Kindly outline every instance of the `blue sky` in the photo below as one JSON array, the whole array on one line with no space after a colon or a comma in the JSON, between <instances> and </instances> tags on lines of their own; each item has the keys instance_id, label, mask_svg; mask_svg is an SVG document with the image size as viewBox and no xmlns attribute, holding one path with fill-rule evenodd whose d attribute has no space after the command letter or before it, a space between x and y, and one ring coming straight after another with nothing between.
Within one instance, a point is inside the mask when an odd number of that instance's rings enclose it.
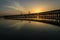
<instances>
[{"instance_id":1,"label":"blue sky","mask_svg":"<svg viewBox=\"0 0 60 40\"><path fill-rule=\"evenodd\" d=\"M42 10L44 7L45 10L44 11L52 10L56 9L60 9L60 0L0 0L0 15L4 15L9 14L7 15L14 14L20 14L23 10L23 13L27 11L29 11L34 12L31 10L37 10L33 8L36 8Z\"/></svg>"}]
</instances>

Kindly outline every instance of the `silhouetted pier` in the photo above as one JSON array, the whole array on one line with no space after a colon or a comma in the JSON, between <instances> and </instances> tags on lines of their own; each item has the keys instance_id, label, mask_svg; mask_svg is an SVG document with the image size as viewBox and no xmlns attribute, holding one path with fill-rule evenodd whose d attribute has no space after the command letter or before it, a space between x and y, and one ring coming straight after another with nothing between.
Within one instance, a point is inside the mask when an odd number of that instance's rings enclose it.
<instances>
[{"instance_id":1,"label":"silhouetted pier","mask_svg":"<svg viewBox=\"0 0 60 40\"><path fill-rule=\"evenodd\" d=\"M60 10L51 10L53 11L49 11L40 13L35 13L27 14L15 15L7 15L3 16L4 19L17 20L22 20L35 21L42 22L52 24L60 26Z\"/></svg>"}]
</instances>

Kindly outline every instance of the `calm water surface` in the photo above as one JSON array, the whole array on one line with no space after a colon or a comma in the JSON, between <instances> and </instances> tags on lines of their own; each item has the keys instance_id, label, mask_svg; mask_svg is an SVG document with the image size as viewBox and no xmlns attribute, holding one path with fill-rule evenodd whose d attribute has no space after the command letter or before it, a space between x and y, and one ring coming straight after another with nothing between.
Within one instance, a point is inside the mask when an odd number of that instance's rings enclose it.
<instances>
[{"instance_id":1,"label":"calm water surface","mask_svg":"<svg viewBox=\"0 0 60 40\"><path fill-rule=\"evenodd\" d=\"M4 37L8 36L6 37L18 37L16 36L21 37L45 37L43 38L48 37L59 37L60 35L60 27L55 25L48 24L40 22L27 21L15 20L0 20L0 35L3 35Z\"/></svg>"}]
</instances>

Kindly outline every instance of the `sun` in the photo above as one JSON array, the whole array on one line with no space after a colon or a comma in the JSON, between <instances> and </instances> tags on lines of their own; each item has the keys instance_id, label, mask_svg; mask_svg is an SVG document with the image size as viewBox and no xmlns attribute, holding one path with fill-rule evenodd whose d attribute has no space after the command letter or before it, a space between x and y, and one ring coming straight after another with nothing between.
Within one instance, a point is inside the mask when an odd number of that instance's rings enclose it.
<instances>
[{"instance_id":1,"label":"sun","mask_svg":"<svg viewBox=\"0 0 60 40\"><path fill-rule=\"evenodd\" d=\"M44 12L46 9L42 7L34 7L36 8L32 8L31 13L37 13Z\"/></svg>"},{"instance_id":2,"label":"sun","mask_svg":"<svg viewBox=\"0 0 60 40\"><path fill-rule=\"evenodd\" d=\"M35 13L44 12L40 9L36 9L32 11L34 12L32 13Z\"/></svg>"}]
</instances>

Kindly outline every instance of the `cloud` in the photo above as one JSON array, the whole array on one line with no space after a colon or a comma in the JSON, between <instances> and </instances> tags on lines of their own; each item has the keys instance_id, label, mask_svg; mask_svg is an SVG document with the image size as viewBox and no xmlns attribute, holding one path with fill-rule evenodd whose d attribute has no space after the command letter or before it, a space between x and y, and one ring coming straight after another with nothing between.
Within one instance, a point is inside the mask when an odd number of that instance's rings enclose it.
<instances>
[{"instance_id":1,"label":"cloud","mask_svg":"<svg viewBox=\"0 0 60 40\"><path fill-rule=\"evenodd\" d=\"M22 14L27 13L27 10L22 6L21 5L19 2L8 0L9 1L5 0L7 1L7 4L3 6L4 10L3 8L2 12L4 15L9 14L7 15L18 14Z\"/></svg>"}]
</instances>

